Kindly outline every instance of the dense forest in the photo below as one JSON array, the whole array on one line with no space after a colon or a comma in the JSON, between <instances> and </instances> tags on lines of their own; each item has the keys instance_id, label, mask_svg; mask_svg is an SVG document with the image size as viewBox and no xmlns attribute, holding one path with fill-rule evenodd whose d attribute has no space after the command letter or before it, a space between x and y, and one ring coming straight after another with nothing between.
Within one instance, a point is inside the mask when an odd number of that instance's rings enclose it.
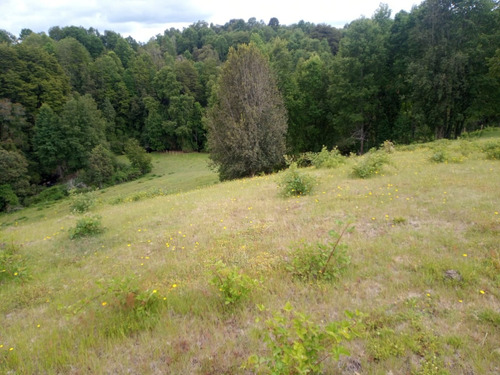
<instances>
[{"instance_id":1,"label":"dense forest","mask_svg":"<svg viewBox=\"0 0 500 375\"><path fill-rule=\"evenodd\" d=\"M170 29L142 44L109 30L101 32L93 28L53 26L46 34L23 29L18 37L0 29L0 191L24 199L41 191L43 185L80 175L97 185L112 181L119 182L149 170L147 166L127 169L113 159L115 154L134 154L140 159L139 145L149 151L205 151L207 147L206 114L214 104L213 93L218 85L218 78L232 48L245 44L256 46L267 60L283 100L287 115L286 150L291 154L336 147L343 153L362 153L386 140L398 143L408 143L439 138L457 138L462 132L498 124L500 112L500 9L497 0L426 0L410 12L402 11L392 17L390 8L382 4L371 18L359 18L341 29L302 21L292 25L281 25L276 17L267 23L250 20L234 19L221 26L200 21L182 30ZM112 169L102 167L111 163Z\"/></svg>"}]
</instances>

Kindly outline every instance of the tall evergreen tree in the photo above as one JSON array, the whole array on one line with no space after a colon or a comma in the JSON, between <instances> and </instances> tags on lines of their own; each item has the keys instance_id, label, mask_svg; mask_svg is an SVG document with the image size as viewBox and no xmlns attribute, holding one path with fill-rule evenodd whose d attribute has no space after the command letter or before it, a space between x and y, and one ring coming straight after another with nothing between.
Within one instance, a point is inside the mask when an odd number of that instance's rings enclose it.
<instances>
[{"instance_id":1,"label":"tall evergreen tree","mask_svg":"<svg viewBox=\"0 0 500 375\"><path fill-rule=\"evenodd\" d=\"M277 88L275 79L271 72L268 61L255 45L242 45L237 49L231 49L227 60L222 69L212 107L207 114L208 144L211 159L218 170L221 180L251 176L263 172L270 172L283 164L283 156L285 152L285 137L287 126L287 117L282 98Z\"/></svg>"}]
</instances>

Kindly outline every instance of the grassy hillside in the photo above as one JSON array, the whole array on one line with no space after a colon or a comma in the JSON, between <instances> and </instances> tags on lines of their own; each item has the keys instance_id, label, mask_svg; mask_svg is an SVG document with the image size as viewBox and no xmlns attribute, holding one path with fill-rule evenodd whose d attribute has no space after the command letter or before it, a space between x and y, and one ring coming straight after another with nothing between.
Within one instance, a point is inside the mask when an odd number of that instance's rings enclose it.
<instances>
[{"instance_id":1,"label":"grassy hillside","mask_svg":"<svg viewBox=\"0 0 500 375\"><path fill-rule=\"evenodd\" d=\"M337 361L322 353L318 360L328 374L491 374L500 372L500 166L498 160L488 160L482 148L493 139L475 139L471 141L443 142L400 148L389 155L391 162L370 179L354 178L351 173L359 158L351 158L337 169L299 169L317 180L311 195L284 199L277 186L281 174L214 184L216 176L207 169L205 155L156 155L152 174L140 180L97 192L97 204L86 214L72 213L70 199L47 207L32 208L0 216L3 275L0 280L0 373L187 374L255 373L251 364L241 367L254 354L264 363L271 363L270 342L265 333L278 325L282 336L300 334L305 342L308 336L304 327L316 327L320 332L330 322L346 319L343 312L359 310L363 316L356 318L355 337L342 343L351 353ZM337 221L352 222L355 229L340 238L349 263L338 246L332 262L334 279L324 281L317 273L308 278L295 277L291 270L299 250L316 249L336 239L329 236L329 231L343 228ZM104 232L93 236L71 239L70 232L87 215L100 215ZM280 310L283 318L271 319ZM300 312L310 316L301 320Z\"/></svg>"}]
</instances>

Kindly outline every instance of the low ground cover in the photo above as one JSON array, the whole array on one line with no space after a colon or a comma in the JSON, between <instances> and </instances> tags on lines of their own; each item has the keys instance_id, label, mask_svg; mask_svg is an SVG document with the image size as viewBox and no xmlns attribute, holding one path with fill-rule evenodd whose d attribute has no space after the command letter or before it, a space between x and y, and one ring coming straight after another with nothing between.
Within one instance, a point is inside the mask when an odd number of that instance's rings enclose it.
<instances>
[{"instance_id":1,"label":"low ground cover","mask_svg":"<svg viewBox=\"0 0 500 375\"><path fill-rule=\"evenodd\" d=\"M460 162L431 160L437 150L452 155L462 150L454 142L397 147L388 156L391 162L370 178L357 178L352 172L359 160L353 155L334 168L309 167L297 169L315 180L310 194L284 196L279 186L283 173L214 184L218 178L207 168L206 155L154 155L152 172L139 180L96 192L95 203L83 214L71 211L71 197L46 205L0 215L0 272L9 273L0 277L0 373L96 373L180 373L223 374L269 372L276 365L291 373L289 365L326 373L491 374L500 370L500 250L497 245L500 232L500 164L486 154L495 138L467 138L467 154ZM289 268L298 252L328 259L337 237L329 236L331 230L341 233L340 221L350 225L339 241L339 273L332 269L333 277L299 277ZM100 217L101 232L71 239L72 231L85 216ZM301 357L303 348L296 343L302 328L312 355ZM272 350L283 338L292 345ZM331 256L327 267L335 267L336 256ZM301 271L309 263L298 257ZM328 336L340 335L334 346ZM261 367L251 362L262 359Z\"/></svg>"}]
</instances>

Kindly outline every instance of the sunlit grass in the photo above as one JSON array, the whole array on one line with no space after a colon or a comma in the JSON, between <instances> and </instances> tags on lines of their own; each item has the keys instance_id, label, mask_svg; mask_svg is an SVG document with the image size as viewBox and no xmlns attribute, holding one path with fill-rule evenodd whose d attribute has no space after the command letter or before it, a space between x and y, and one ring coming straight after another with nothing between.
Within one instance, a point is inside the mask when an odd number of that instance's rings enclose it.
<instances>
[{"instance_id":1,"label":"sunlit grass","mask_svg":"<svg viewBox=\"0 0 500 375\"><path fill-rule=\"evenodd\" d=\"M95 236L71 240L69 233L81 216L71 213L69 199L41 209L33 208L0 216L0 244L15 243L31 278L2 283L0 293L0 373L153 373L244 373L240 367L251 354L265 355L260 333L268 316L255 307L260 303L270 312L279 310L288 302L320 324L343 318L344 310L359 310L366 314L366 330L361 337L347 344L353 361L360 364L362 373L423 373L434 366L444 373L494 374L500 366L498 315L500 307L500 257L498 243L500 228L500 163L476 152L461 163L431 163L432 145L426 144L390 154L391 164L370 179L353 178L351 172L356 160L349 159L336 169L307 168L304 172L316 177L312 195L284 198L278 188L281 174L214 184L218 177L206 168L206 155L155 155L153 172L140 180L113 187L97 194L97 202L89 213L101 216L103 232ZM337 220L352 220L356 230L343 236L352 263L336 282L297 280L284 266L299 243L328 243L328 232L336 227ZM155 291L164 303L149 325L130 330L120 326L124 312L111 310L117 304L102 294L101 284L133 276L140 291ZM217 290L211 284L213 266L218 260L263 283L233 308L223 307ZM112 205L111 200L158 188L165 189L169 194ZM325 368L339 368L328 358Z\"/></svg>"}]
</instances>

